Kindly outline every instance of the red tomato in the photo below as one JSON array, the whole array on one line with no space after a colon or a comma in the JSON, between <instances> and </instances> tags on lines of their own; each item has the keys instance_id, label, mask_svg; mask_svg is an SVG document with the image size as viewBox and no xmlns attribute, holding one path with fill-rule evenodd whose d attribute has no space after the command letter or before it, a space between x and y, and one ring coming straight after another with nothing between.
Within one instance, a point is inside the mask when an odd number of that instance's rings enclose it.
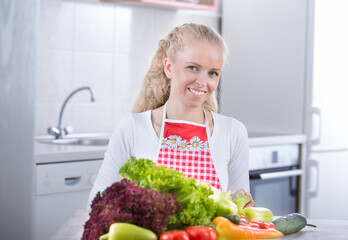
<instances>
[{"instance_id":1,"label":"red tomato","mask_svg":"<svg viewBox=\"0 0 348 240\"><path fill-rule=\"evenodd\" d=\"M276 229L275 225L271 222L269 223L267 224L269 224L269 228Z\"/></svg>"},{"instance_id":2,"label":"red tomato","mask_svg":"<svg viewBox=\"0 0 348 240\"><path fill-rule=\"evenodd\" d=\"M185 229L186 232L188 233L190 240L203 240L201 239L208 240L216 240L217 236L216 232L215 231L212 227L202 226L190 226Z\"/></svg>"},{"instance_id":3,"label":"red tomato","mask_svg":"<svg viewBox=\"0 0 348 240\"><path fill-rule=\"evenodd\" d=\"M240 223L243 224L248 224L249 222L248 218L244 217L246 216L240 215Z\"/></svg>"},{"instance_id":4,"label":"red tomato","mask_svg":"<svg viewBox=\"0 0 348 240\"><path fill-rule=\"evenodd\" d=\"M260 230L261 226L256 222L251 222L250 224L249 222L249 227L255 228L259 228Z\"/></svg>"},{"instance_id":5,"label":"red tomato","mask_svg":"<svg viewBox=\"0 0 348 240\"><path fill-rule=\"evenodd\" d=\"M164 232L160 235L160 240L190 240L190 238L187 232L183 230L176 230L172 231Z\"/></svg>"},{"instance_id":6,"label":"red tomato","mask_svg":"<svg viewBox=\"0 0 348 240\"><path fill-rule=\"evenodd\" d=\"M259 225L261 229L267 229L271 228L276 229L274 224L270 222L265 222L253 221L250 223L255 223Z\"/></svg>"}]
</instances>

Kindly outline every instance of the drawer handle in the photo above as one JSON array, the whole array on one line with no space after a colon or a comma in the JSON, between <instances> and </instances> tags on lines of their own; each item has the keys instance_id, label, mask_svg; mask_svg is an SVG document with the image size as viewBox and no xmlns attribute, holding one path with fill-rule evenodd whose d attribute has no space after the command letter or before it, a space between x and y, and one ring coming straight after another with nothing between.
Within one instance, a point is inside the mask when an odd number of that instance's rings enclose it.
<instances>
[{"instance_id":1,"label":"drawer handle","mask_svg":"<svg viewBox=\"0 0 348 240\"><path fill-rule=\"evenodd\" d=\"M299 169L296 170L282 171L277 172L265 173L260 174L260 178L264 180L267 179L283 178L286 177L298 176L303 174L303 170Z\"/></svg>"},{"instance_id":2,"label":"drawer handle","mask_svg":"<svg viewBox=\"0 0 348 240\"><path fill-rule=\"evenodd\" d=\"M65 184L66 186L70 186L70 187L78 185L81 181L81 176L77 176L79 177L71 177L65 178Z\"/></svg>"}]
</instances>

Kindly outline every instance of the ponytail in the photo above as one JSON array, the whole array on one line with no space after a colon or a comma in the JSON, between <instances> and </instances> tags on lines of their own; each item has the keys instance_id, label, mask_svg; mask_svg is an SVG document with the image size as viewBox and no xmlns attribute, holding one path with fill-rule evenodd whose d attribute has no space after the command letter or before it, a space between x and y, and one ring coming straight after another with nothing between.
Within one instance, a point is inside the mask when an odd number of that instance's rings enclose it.
<instances>
[{"instance_id":1,"label":"ponytail","mask_svg":"<svg viewBox=\"0 0 348 240\"><path fill-rule=\"evenodd\" d=\"M139 94L135 105L133 111L138 113L146 111L150 109L155 109L165 104L169 97L170 89L170 79L165 75L163 64L166 41L164 39L160 40L158 49L153 58L149 69L145 77L143 86Z\"/></svg>"}]
</instances>

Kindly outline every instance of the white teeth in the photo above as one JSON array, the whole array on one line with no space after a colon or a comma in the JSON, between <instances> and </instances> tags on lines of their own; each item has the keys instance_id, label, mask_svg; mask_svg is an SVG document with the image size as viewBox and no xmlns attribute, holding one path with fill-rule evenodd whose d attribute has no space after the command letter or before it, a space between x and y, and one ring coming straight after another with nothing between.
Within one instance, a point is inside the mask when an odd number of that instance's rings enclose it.
<instances>
[{"instance_id":1,"label":"white teeth","mask_svg":"<svg viewBox=\"0 0 348 240\"><path fill-rule=\"evenodd\" d=\"M204 95L205 92L203 91L197 91L190 88L188 89L193 93L198 96L200 96Z\"/></svg>"}]
</instances>

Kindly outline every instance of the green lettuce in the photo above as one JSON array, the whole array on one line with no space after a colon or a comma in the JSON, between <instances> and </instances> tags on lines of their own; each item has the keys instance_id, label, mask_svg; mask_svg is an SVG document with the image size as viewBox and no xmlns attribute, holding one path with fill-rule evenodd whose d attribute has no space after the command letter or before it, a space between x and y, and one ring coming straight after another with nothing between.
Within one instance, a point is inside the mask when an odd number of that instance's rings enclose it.
<instances>
[{"instance_id":1,"label":"green lettuce","mask_svg":"<svg viewBox=\"0 0 348 240\"><path fill-rule=\"evenodd\" d=\"M246 216L245 212L244 214L244 209L246 204L251 201L251 198L247 196L243 195L238 195L234 198L233 202L237 205L238 210L238 214L241 215Z\"/></svg>"},{"instance_id":2,"label":"green lettuce","mask_svg":"<svg viewBox=\"0 0 348 240\"><path fill-rule=\"evenodd\" d=\"M137 182L137 185L143 187L176 195L176 200L181 203L183 209L170 216L168 222L168 229L183 229L188 226L203 225L209 225L216 215L216 210L217 206L215 200L208 196L213 195L213 192L208 185L198 183L194 178L186 177L181 173L172 169L161 166L157 166L152 160L146 159L136 159L135 157L131 157L126 164L122 166L119 172L123 177Z\"/></svg>"}]
</instances>

